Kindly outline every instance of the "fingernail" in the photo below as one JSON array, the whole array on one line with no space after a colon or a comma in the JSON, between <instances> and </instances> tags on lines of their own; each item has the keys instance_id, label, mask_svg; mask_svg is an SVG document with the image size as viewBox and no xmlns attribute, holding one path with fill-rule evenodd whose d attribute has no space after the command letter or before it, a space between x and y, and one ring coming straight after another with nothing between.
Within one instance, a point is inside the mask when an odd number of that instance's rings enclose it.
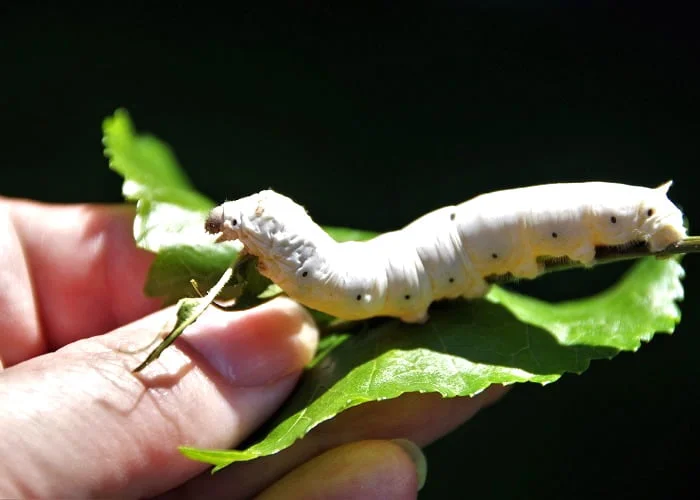
<instances>
[{"instance_id":1,"label":"fingernail","mask_svg":"<svg viewBox=\"0 0 700 500\"><path fill-rule=\"evenodd\" d=\"M318 332L312 318L304 308L287 298L278 298L252 309L244 311L226 312L210 308L194 325L188 335L182 337L225 378L232 384L238 386L257 386L269 384L302 369L311 360L317 346Z\"/></svg>"},{"instance_id":2,"label":"fingernail","mask_svg":"<svg viewBox=\"0 0 700 500\"><path fill-rule=\"evenodd\" d=\"M406 439L394 439L392 441L403 449L407 453L414 465L416 470L418 483L418 492L422 489L426 481L427 475L427 460L420 447L411 441Z\"/></svg>"}]
</instances>

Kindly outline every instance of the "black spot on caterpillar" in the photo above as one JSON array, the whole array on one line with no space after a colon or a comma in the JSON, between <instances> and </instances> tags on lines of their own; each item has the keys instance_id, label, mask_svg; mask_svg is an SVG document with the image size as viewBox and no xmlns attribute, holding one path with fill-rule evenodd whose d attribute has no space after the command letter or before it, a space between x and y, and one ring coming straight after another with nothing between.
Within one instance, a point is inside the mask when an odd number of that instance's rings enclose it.
<instances>
[{"instance_id":1,"label":"black spot on caterpillar","mask_svg":"<svg viewBox=\"0 0 700 500\"><path fill-rule=\"evenodd\" d=\"M282 288L289 296L310 307L343 319L362 319L377 316L395 316L406 322L426 321L428 307L435 300L462 296L467 299L482 297L490 288L485 278L493 275L532 279L542 273L545 259L567 259L587 265L594 263L596 247L628 245L641 241L654 253L686 237L682 212L667 198L670 181L656 188L599 182L553 184L511 189L480 195L459 205L442 208L426 214L400 230L389 232L365 242L336 242L310 218L305 209L287 197L269 190L222 204L211 211L204 227L210 233L222 233L218 241L239 239L247 252L258 257L261 272Z\"/></svg>"}]
</instances>

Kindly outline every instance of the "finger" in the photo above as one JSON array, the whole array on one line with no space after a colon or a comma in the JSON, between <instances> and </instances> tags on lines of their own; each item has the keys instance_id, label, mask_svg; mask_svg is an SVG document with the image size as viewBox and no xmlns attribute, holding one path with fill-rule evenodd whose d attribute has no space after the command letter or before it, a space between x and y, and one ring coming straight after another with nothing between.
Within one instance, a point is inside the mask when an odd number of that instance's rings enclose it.
<instances>
[{"instance_id":1,"label":"finger","mask_svg":"<svg viewBox=\"0 0 700 500\"><path fill-rule=\"evenodd\" d=\"M0 477L11 478L12 491L0 491L0 497L147 497L166 491L204 470L206 465L186 459L176 448L182 445L210 448L234 447L281 404L293 387L301 370L310 360L317 344L317 332L308 313L289 299L278 299L239 314L208 310L179 341L137 376L130 372L146 354L128 354L123 351L146 344L174 313L173 307L158 312L106 335L84 339L52 353L35 358L0 372L0 436L0 456L13 458L0 463Z\"/></svg>"},{"instance_id":2,"label":"finger","mask_svg":"<svg viewBox=\"0 0 700 500\"><path fill-rule=\"evenodd\" d=\"M327 498L400 499L415 499L424 479L419 477L416 465L405 447L392 441L372 440L346 444L326 452L302 465L262 492L257 500L288 499ZM419 449L413 445L414 450Z\"/></svg>"},{"instance_id":3,"label":"finger","mask_svg":"<svg viewBox=\"0 0 700 500\"><path fill-rule=\"evenodd\" d=\"M207 493L208 498L249 498L280 479L285 474L324 451L346 443L369 439L392 439L405 438L423 447L451 431L471 418L479 411L493 404L507 392L508 388L500 385L495 385L474 397L443 398L438 394L407 393L396 399L366 403L350 409L340 414L332 420L321 424L291 447L277 454L252 461L233 464L213 475L208 472L200 475L177 490L171 493L172 497L190 497Z\"/></svg>"},{"instance_id":4,"label":"finger","mask_svg":"<svg viewBox=\"0 0 700 500\"><path fill-rule=\"evenodd\" d=\"M22 304L21 311L14 305L12 315L1 320L0 330L7 333L0 354L7 366L88 336L104 333L140 317L158 308L162 301L144 296L143 290L145 279L154 255L135 247L132 233L134 210L130 205L56 205L17 200L4 200L16 238L15 251L13 286L5 286L0 292L0 305Z\"/></svg>"},{"instance_id":5,"label":"finger","mask_svg":"<svg viewBox=\"0 0 700 500\"><path fill-rule=\"evenodd\" d=\"M40 321L35 305L35 299L31 283L31 278L20 239L14 227L8 205L0 203L0 312L0 365L11 365L29 356L45 351L45 342L41 335Z\"/></svg>"}]
</instances>

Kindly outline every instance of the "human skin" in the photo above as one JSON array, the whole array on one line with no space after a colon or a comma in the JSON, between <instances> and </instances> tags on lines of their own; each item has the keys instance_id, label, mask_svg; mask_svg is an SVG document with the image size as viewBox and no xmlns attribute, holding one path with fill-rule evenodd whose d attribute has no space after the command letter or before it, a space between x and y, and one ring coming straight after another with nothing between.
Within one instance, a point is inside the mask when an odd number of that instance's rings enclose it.
<instances>
[{"instance_id":1,"label":"human skin","mask_svg":"<svg viewBox=\"0 0 700 500\"><path fill-rule=\"evenodd\" d=\"M506 389L495 386L473 398L443 399L436 395L407 394L393 400L363 404L315 428L307 437L276 455L232 465L212 476L207 465L184 458L176 447L229 448L237 446L284 402L316 348L318 332L310 316L298 305L285 297L244 312L226 313L210 308L180 339L139 375L131 371L143 358L156 334L164 331L174 318L174 307L161 309L159 301L143 296L143 286L153 255L136 248L132 238L133 207L122 205L52 205L26 200L0 198L0 437L0 497L174 497L246 498L258 494L272 498L415 498L419 482L413 457L398 438L407 439L422 447L441 437L499 398Z\"/></svg>"}]
</instances>

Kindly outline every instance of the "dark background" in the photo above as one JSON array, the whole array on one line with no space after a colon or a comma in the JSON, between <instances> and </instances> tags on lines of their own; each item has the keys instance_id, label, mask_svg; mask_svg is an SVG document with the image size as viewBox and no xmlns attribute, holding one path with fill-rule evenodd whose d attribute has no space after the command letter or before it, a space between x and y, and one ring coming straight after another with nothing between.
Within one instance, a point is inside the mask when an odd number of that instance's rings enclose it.
<instances>
[{"instance_id":1,"label":"dark background","mask_svg":"<svg viewBox=\"0 0 700 500\"><path fill-rule=\"evenodd\" d=\"M695 16L666 6L655 10L584 8L585 2L540 2L521 9L502 2L453 2L420 11L386 7L369 11L325 7L310 2L296 9L187 9L171 2L160 8L115 3L101 12L5 4L0 13L0 116L2 120L0 194L63 202L120 200L121 179L108 169L101 148L101 120L119 107L127 108L139 130L151 132L170 143L195 184L214 200L232 199L270 186L304 204L319 223L379 230L397 228L429 210L495 189L557 181L602 180L654 186L672 177L676 182L670 194L693 221L700 219L697 185L699 114L698 40ZM567 375L551 386L520 385L499 404L427 449L429 474L423 498L547 498L688 497L683 488L697 489L698 445L695 413L699 315L694 305L700 296L697 258L685 258L687 274L683 322L673 336L660 335L635 354L621 354L611 361L596 361L583 376ZM526 287L527 291L558 300L600 290L624 269L612 266L602 270L552 275Z\"/></svg>"}]
</instances>

